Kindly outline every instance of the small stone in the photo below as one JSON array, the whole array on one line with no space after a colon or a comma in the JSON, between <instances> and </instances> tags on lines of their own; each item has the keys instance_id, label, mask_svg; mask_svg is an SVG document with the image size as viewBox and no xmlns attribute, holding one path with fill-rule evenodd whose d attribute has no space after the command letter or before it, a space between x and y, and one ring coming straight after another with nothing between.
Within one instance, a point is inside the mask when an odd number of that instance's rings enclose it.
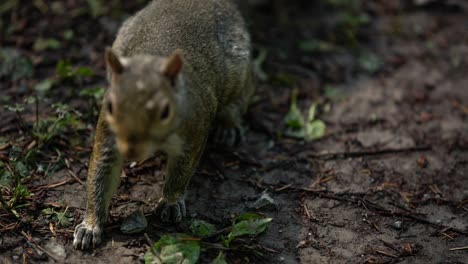
<instances>
[{"instance_id":1,"label":"small stone","mask_svg":"<svg viewBox=\"0 0 468 264\"><path fill-rule=\"evenodd\" d=\"M392 225L393 228L397 230L400 230L402 227L402 221L398 220L399 221L395 221Z\"/></svg>"},{"instance_id":2,"label":"small stone","mask_svg":"<svg viewBox=\"0 0 468 264\"><path fill-rule=\"evenodd\" d=\"M278 208L278 206L276 202L274 200L267 192L263 192L259 198L252 204L249 206L250 208L258 210L258 209L269 210L273 210Z\"/></svg>"},{"instance_id":3,"label":"small stone","mask_svg":"<svg viewBox=\"0 0 468 264\"><path fill-rule=\"evenodd\" d=\"M65 260L67 256L65 249L63 245L58 243L54 240L49 240L44 246L45 249L57 259L60 260Z\"/></svg>"},{"instance_id":4,"label":"small stone","mask_svg":"<svg viewBox=\"0 0 468 264\"><path fill-rule=\"evenodd\" d=\"M17 257L19 258L19 256L23 255L24 250L23 249L22 247L18 247L14 249L10 252L12 253L14 258Z\"/></svg>"},{"instance_id":5,"label":"small stone","mask_svg":"<svg viewBox=\"0 0 468 264\"><path fill-rule=\"evenodd\" d=\"M124 234L133 234L141 232L147 228L148 224L147 220L146 218L141 210L138 210L127 217L122 223L120 229Z\"/></svg>"},{"instance_id":6,"label":"small stone","mask_svg":"<svg viewBox=\"0 0 468 264\"><path fill-rule=\"evenodd\" d=\"M303 248L307 246L307 242L309 241L305 240L301 240L296 246L296 248Z\"/></svg>"}]
</instances>

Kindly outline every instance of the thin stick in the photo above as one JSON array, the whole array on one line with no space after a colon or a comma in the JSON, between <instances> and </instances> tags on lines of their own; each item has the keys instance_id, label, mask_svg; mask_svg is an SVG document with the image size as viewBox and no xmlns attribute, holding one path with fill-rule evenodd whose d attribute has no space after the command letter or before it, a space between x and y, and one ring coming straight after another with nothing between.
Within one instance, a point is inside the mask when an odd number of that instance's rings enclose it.
<instances>
[{"instance_id":1,"label":"thin stick","mask_svg":"<svg viewBox=\"0 0 468 264\"><path fill-rule=\"evenodd\" d=\"M29 244L34 246L38 248L45 253L50 257L56 261L58 262L58 260L50 253L42 247L34 242L24 231L21 231L21 233L26 239L28 243Z\"/></svg>"},{"instance_id":2,"label":"thin stick","mask_svg":"<svg viewBox=\"0 0 468 264\"><path fill-rule=\"evenodd\" d=\"M84 183L79 178L72 170L68 170L68 173L78 182L82 185L84 185Z\"/></svg>"},{"instance_id":3,"label":"thin stick","mask_svg":"<svg viewBox=\"0 0 468 264\"><path fill-rule=\"evenodd\" d=\"M465 246L463 247L452 248L448 250L450 251L463 250L468 250L468 246Z\"/></svg>"},{"instance_id":4,"label":"thin stick","mask_svg":"<svg viewBox=\"0 0 468 264\"><path fill-rule=\"evenodd\" d=\"M66 184L72 180L73 179L67 179L67 180L51 184L38 186L33 189L33 191L37 191L43 189L50 189L58 187Z\"/></svg>"},{"instance_id":5,"label":"thin stick","mask_svg":"<svg viewBox=\"0 0 468 264\"><path fill-rule=\"evenodd\" d=\"M354 158L358 157L371 156L377 155L392 154L408 152L412 152L427 151L432 149L431 146L416 146L416 147L396 149L382 149L378 150L360 151L341 152L333 153L316 154L312 153L307 154L308 157L325 160L338 159Z\"/></svg>"}]
</instances>

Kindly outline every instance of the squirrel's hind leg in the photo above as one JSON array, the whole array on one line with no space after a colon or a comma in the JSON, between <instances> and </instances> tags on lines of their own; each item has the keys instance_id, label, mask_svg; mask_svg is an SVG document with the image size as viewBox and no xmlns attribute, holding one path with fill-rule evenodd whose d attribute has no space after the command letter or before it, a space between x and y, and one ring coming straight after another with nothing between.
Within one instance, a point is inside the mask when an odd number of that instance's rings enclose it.
<instances>
[{"instance_id":1,"label":"squirrel's hind leg","mask_svg":"<svg viewBox=\"0 0 468 264\"><path fill-rule=\"evenodd\" d=\"M246 111L251 98L254 92L254 86L252 76L248 70L245 75L246 79L241 85L237 85L243 89L239 89L239 93L234 101L223 107L221 111L217 114L210 136L210 142L216 147L232 148L239 145L244 139L244 131L242 124L242 117Z\"/></svg>"},{"instance_id":2,"label":"squirrel's hind leg","mask_svg":"<svg viewBox=\"0 0 468 264\"><path fill-rule=\"evenodd\" d=\"M216 147L227 148L231 148L236 146L240 144L243 140L243 131L241 123L241 114L240 107L236 104L232 104L227 106L218 114L216 119L212 130L210 134L210 143Z\"/></svg>"}]
</instances>

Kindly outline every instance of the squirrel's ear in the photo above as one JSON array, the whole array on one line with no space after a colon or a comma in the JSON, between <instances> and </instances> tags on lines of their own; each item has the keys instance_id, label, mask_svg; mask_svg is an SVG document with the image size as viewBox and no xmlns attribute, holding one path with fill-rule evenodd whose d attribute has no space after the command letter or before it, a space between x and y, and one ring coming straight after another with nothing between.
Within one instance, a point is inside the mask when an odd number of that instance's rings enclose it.
<instances>
[{"instance_id":1,"label":"squirrel's ear","mask_svg":"<svg viewBox=\"0 0 468 264\"><path fill-rule=\"evenodd\" d=\"M177 49L169 56L167 60L162 66L161 70L162 74L166 76L171 79L175 79L180 72L183 64L181 52L181 50Z\"/></svg>"},{"instance_id":2,"label":"squirrel's ear","mask_svg":"<svg viewBox=\"0 0 468 264\"><path fill-rule=\"evenodd\" d=\"M107 47L105 50L105 60L107 67L113 72L111 73L121 74L124 70L124 68L118 57L110 47Z\"/></svg>"}]
</instances>

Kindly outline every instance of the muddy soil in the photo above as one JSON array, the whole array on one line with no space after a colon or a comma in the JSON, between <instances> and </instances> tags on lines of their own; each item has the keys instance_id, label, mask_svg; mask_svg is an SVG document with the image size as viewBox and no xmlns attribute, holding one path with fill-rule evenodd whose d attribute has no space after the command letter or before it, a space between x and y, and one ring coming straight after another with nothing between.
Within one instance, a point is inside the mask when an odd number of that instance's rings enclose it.
<instances>
[{"instance_id":1,"label":"muddy soil","mask_svg":"<svg viewBox=\"0 0 468 264\"><path fill-rule=\"evenodd\" d=\"M253 37L255 56L267 52L259 74L256 98L246 117L246 140L235 150L224 151L208 148L197 172L192 179L187 197L188 219L202 219L215 224L220 229L230 226L234 216L251 210L274 219L264 234L237 242L248 246L249 250L226 250L228 263L468 263L468 105L468 34L467 27L468 5L463 1L364 1L342 6L324 1L243 1L241 5ZM44 164L57 162L57 157L68 160L66 166L45 177L36 171L24 184L34 193L31 207L19 210L22 215L19 220L2 209L0 216L0 263L119 263L138 263L149 246L148 239L155 241L165 233L187 232L186 222L176 226L161 224L154 212L162 191L164 159L159 157L135 166L127 164L122 175L122 185L113 200L110 221L106 227L103 245L91 252L81 252L72 248L73 227L81 221L85 207L85 181L96 115L86 114L82 117L86 127L79 132L80 145L76 146L60 135L41 152ZM30 87L45 77L53 75L57 60L69 57L76 64L92 67L97 76L84 80L87 85L105 85L102 51L110 43L124 15L90 18L88 14L71 17L40 12L27 4L2 16L4 22L26 23L22 30L1 40L1 47L14 49L34 60L35 73L29 79L13 81L3 77L1 87L2 104L21 102L35 91ZM325 137L310 142L285 135L284 117L288 113L292 88L298 89L298 105L305 113L313 101L318 104L318 116L327 126ZM0 127L2 136L7 138L10 146L0 149L1 160L7 165L14 145L26 150L32 141L15 113L0 107ZM150 223L145 235L123 235L118 226L126 216L140 208L147 214ZM75 39L57 49L38 52L33 49L34 39L40 36L53 37L69 27L74 29ZM89 102L61 89L74 89L70 87L56 87L46 102L66 102L83 113L92 111ZM72 224L66 228L49 224L41 218L41 210L49 207L67 209L72 215ZM253 210L248 206L265 191L277 202L277 207L266 210ZM209 263L220 250L208 247L201 255L200 263ZM28 107L23 117L23 122L34 122L34 108ZM64 8L73 10L86 1L64 1ZM122 6L128 15L144 5L134 3ZM52 113L45 103L41 107L41 117ZM318 48L307 41L312 39L324 41ZM38 245L49 254L37 254ZM261 71L269 77L262 80Z\"/></svg>"}]
</instances>

